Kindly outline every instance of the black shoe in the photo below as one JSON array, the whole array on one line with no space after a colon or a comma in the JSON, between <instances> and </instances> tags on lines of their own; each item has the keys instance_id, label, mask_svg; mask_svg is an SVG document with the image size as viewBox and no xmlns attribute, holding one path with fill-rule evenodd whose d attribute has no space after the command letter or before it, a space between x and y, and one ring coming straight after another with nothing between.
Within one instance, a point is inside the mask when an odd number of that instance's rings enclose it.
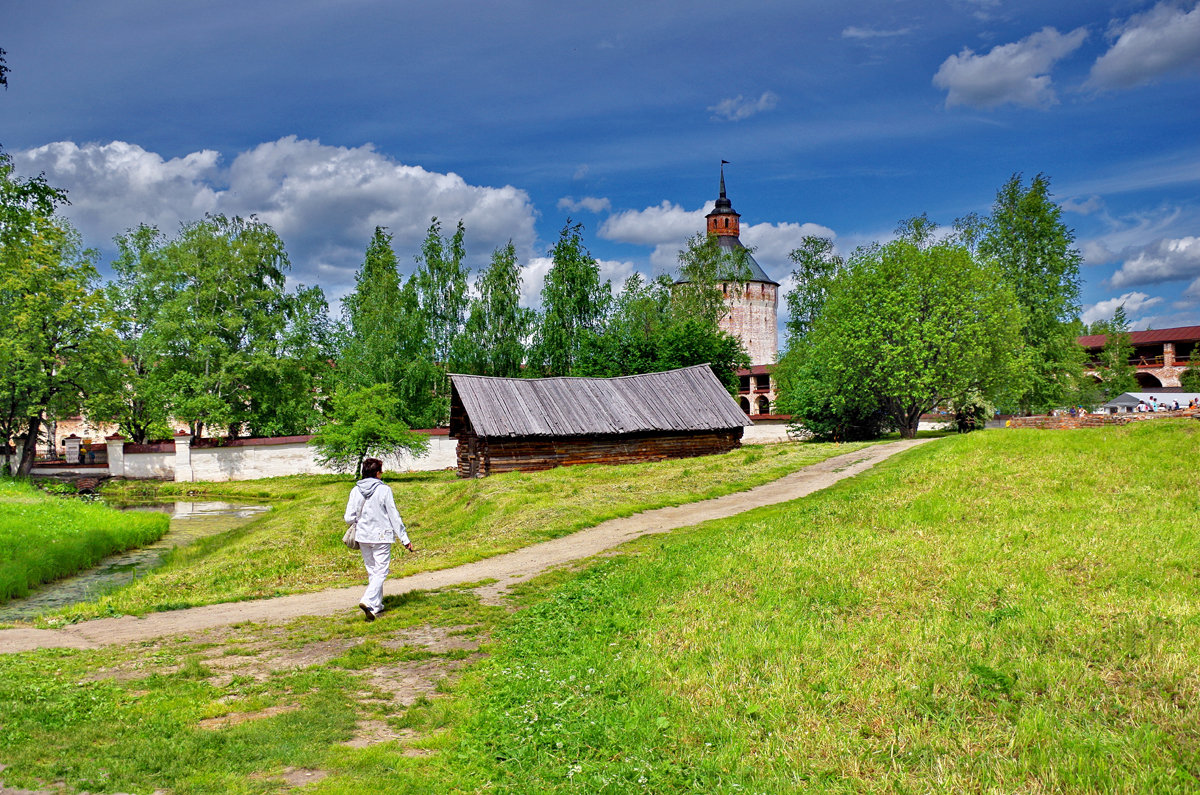
<instances>
[{"instance_id":1,"label":"black shoe","mask_svg":"<svg viewBox=\"0 0 1200 795\"><path fill-rule=\"evenodd\" d=\"M376 617L376 613L375 613L366 605L361 603L358 605L365 615L365 620L368 622L374 621Z\"/></svg>"}]
</instances>

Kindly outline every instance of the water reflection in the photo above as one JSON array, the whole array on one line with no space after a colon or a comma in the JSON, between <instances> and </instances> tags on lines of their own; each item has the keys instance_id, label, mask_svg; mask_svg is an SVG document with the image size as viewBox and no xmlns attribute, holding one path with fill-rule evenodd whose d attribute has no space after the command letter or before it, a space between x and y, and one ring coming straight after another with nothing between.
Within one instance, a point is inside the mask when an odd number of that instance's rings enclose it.
<instances>
[{"instance_id":1,"label":"water reflection","mask_svg":"<svg viewBox=\"0 0 1200 795\"><path fill-rule=\"evenodd\" d=\"M90 600L129 582L161 564L169 550L243 525L270 509L269 505L205 501L177 501L165 503L114 504L119 509L162 512L171 515L169 531L160 539L151 545L116 554L102 560L96 567L67 578L43 585L26 597L0 605L0 621L30 620L40 615L68 605Z\"/></svg>"}]
</instances>

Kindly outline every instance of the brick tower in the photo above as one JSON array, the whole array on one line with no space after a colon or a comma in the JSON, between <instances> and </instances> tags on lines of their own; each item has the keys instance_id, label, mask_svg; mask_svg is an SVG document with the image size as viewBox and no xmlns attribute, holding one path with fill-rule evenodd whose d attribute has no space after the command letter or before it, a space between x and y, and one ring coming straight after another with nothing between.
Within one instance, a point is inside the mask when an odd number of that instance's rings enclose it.
<instances>
[{"instance_id":1,"label":"brick tower","mask_svg":"<svg viewBox=\"0 0 1200 795\"><path fill-rule=\"evenodd\" d=\"M752 365L774 365L778 355L777 332L778 292L779 284L770 278L740 241L739 216L727 197L722 164L719 196L712 211L707 216L707 234L716 236L720 248L732 255L739 251L749 269L749 280L744 282L723 282L721 286L726 298L728 313L721 321L721 328L741 339L750 357Z\"/></svg>"}]
</instances>

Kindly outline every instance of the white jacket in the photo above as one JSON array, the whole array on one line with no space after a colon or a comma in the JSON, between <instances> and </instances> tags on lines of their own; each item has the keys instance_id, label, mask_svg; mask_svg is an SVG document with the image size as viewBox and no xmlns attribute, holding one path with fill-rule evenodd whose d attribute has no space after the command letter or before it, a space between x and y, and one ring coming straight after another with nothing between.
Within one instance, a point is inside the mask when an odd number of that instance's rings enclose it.
<instances>
[{"instance_id":1,"label":"white jacket","mask_svg":"<svg viewBox=\"0 0 1200 795\"><path fill-rule=\"evenodd\" d=\"M400 543L407 546L409 541L403 521L396 507L391 489L377 478L365 478L357 482L352 490L345 511L344 522L356 525L355 539L360 543Z\"/></svg>"}]
</instances>

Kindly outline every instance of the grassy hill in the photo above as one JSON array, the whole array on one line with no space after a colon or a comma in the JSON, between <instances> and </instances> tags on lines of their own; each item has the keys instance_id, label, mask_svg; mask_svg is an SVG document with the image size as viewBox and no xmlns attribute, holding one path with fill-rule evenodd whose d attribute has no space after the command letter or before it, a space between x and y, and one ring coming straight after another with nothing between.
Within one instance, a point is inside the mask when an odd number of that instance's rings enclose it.
<instances>
[{"instance_id":1,"label":"grassy hill","mask_svg":"<svg viewBox=\"0 0 1200 795\"><path fill-rule=\"evenodd\" d=\"M625 792L956 791L1197 791L1200 776L1200 422L1163 423L1078 432L998 431L946 439L886 462L873 471L812 497L638 544L636 554L602 562L577 577L534 594L463 689L454 733L469 765L458 767L468 787L494 780L504 792Z\"/></svg>"}]
</instances>

